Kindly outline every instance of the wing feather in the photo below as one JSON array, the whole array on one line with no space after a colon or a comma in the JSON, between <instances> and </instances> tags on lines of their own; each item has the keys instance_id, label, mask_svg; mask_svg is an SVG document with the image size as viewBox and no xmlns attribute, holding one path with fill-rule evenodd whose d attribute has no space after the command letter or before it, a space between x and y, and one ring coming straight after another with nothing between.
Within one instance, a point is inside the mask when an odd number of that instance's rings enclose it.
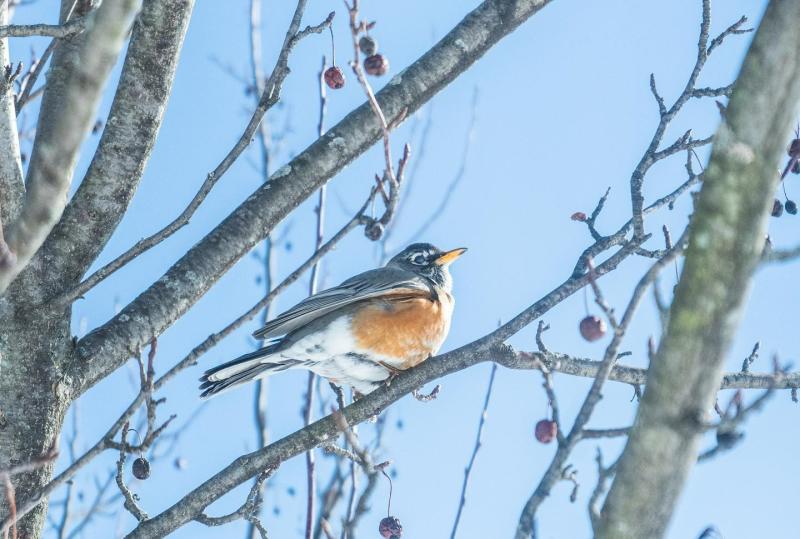
<instances>
[{"instance_id":1,"label":"wing feather","mask_svg":"<svg viewBox=\"0 0 800 539\"><path fill-rule=\"evenodd\" d=\"M269 322L262 328L253 333L254 337L261 339L271 338L286 334L318 318L345 306L361 301L386 296L405 295L410 296L431 295L432 291L431 287L425 279L411 272L397 268L384 267L364 272L345 281L336 287L325 290L307 298Z\"/></svg>"}]
</instances>

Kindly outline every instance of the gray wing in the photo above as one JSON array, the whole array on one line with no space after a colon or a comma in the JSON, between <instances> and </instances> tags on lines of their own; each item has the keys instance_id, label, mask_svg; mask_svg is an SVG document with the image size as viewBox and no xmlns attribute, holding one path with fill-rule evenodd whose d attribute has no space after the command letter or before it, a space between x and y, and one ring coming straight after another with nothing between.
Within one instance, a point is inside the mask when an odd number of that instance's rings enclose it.
<instances>
[{"instance_id":1,"label":"gray wing","mask_svg":"<svg viewBox=\"0 0 800 539\"><path fill-rule=\"evenodd\" d=\"M269 322L262 328L253 333L254 338L265 339L286 334L316 319L342 307L364 300L390 294L402 294L406 292L411 296L415 295L432 294L431 288L425 279L411 272L397 268L385 267L364 272L349 279L338 286L320 292L307 298Z\"/></svg>"}]
</instances>

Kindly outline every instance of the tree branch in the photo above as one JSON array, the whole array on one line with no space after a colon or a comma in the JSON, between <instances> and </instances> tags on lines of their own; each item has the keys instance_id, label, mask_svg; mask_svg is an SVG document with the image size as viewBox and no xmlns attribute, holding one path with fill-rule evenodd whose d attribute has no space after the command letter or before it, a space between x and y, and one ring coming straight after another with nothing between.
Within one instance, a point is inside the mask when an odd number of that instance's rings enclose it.
<instances>
[{"instance_id":1,"label":"tree branch","mask_svg":"<svg viewBox=\"0 0 800 539\"><path fill-rule=\"evenodd\" d=\"M9 268L0 268L0 294L4 291L17 274L28 264L62 214L81 144L91 129L107 78L126 39L131 22L140 5L139 0L108 0L89 14L88 29L83 35L83 45L77 55L63 47L58 47L65 55L63 68L68 71L61 85L48 85L44 97L26 181L27 190L23 206L17 218L8 229L7 242L18 261Z\"/></svg>"},{"instance_id":2,"label":"tree branch","mask_svg":"<svg viewBox=\"0 0 800 539\"><path fill-rule=\"evenodd\" d=\"M342 414L349 425L355 425L377 415L391 404L429 382L484 361L492 360L501 364L516 364L517 356L510 347L501 343L569 296L588 284L590 276L585 276L571 277L510 321L489 334L463 347L430 360L401 374L388 385L375 391L343 409ZM200 513L205 507L261 470L278 464L330 440L340 429L335 419L330 415L253 453L242 456L191 492L170 508L138 526L128 537L161 537L177 529ZM626 246L596 268L595 278L614 270L622 260L631 255L634 246Z\"/></svg>"},{"instance_id":3,"label":"tree branch","mask_svg":"<svg viewBox=\"0 0 800 539\"><path fill-rule=\"evenodd\" d=\"M381 130L368 105L362 105L315 143L273 174L268 184L261 187L216 228L196 245L161 278L111 320L78 342L74 373L78 395L121 365L130 350L138 348L153 336L161 333L196 302L224 272L261 240L293 209L331 177L368 148L381 136ZM426 54L387 84L377 97L383 111L388 118L394 118L403 111L413 112L464 71L496 43L547 4L549 0L486 0Z\"/></svg>"},{"instance_id":4,"label":"tree branch","mask_svg":"<svg viewBox=\"0 0 800 539\"><path fill-rule=\"evenodd\" d=\"M86 22L85 17L71 19L63 24L58 24L54 25L50 24L12 25L0 25L0 38L13 37L22 37L41 36L57 38L63 38L68 37L83 31L86 26Z\"/></svg>"},{"instance_id":5,"label":"tree branch","mask_svg":"<svg viewBox=\"0 0 800 539\"><path fill-rule=\"evenodd\" d=\"M194 7L194 0L146 0L135 24L110 112L97 149L82 182L37 258L46 259L52 268L48 273L56 282L51 283L58 293L78 280L101 251L119 223L138 186L158 135L170 95L183 42ZM79 288L73 295L73 299L85 291ZM65 307L67 297L59 304Z\"/></svg>"},{"instance_id":6,"label":"tree branch","mask_svg":"<svg viewBox=\"0 0 800 539\"><path fill-rule=\"evenodd\" d=\"M162 242L186 225L219 180L250 144L266 112L279 100L281 87L285 78L289 74L288 63L289 54L299 40L306 35L320 32L331 23L332 13L322 24L299 31L300 22L305 6L306 0L300 0L286 36L284 45L256 109L242 134L233 147L213 171L209 173L193 198L179 216L157 232L139 241L124 253L95 272L76 287L57 299L55 303L60 304L68 303L79 297L104 279L147 250ZM82 245L87 248L93 244L85 240ZM98 249L92 249L92 256L96 256ZM91 260L81 266L85 270ZM158 46L153 51L158 54ZM134 193L131 188L130 197ZM76 224L72 228L75 233ZM121 216L120 212L117 222Z\"/></svg>"},{"instance_id":7,"label":"tree branch","mask_svg":"<svg viewBox=\"0 0 800 539\"><path fill-rule=\"evenodd\" d=\"M0 74L0 137L0 268L13 265L12 255L5 243L2 231L4 225L8 225L16 218L22 203L24 196L23 176L20 157L18 130L14 105L14 90L13 85L4 74ZM0 66L10 65L8 39L0 39ZM8 21L7 3L3 2L0 8L0 24Z\"/></svg>"},{"instance_id":8,"label":"tree branch","mask_svg":"<svg viewBox=\"0 0 800 539\"><path fill-rule=\"evenodd\" d=\"M713 404L725 355L738 324L752 276L762 253L767 221L778 179L775 171L800 98L800 31L794 23L800 16L800 4L790 0L771 0L738 77L725 118L718 132L692 222L688 251L669 317L668 328L650 370L650 380L639 407L635 423L604 506L596 537L662 537L686 478L697 457L703 417ZM704 26L708 15L707 0L704 4Z\"/></svg>"}]
</instances>

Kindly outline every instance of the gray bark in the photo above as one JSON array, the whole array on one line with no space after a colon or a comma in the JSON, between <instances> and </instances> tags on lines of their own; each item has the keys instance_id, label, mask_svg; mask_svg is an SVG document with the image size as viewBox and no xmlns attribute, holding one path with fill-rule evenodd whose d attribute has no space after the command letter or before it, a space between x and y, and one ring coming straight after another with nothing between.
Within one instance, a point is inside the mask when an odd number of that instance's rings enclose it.
<instances>
[{"instance_id":1,"label":"gray bark","mask_svg":"<svg viewBox=\"0 0 800 539\"><path fill-rule=\"evenodd\" d=\"M87 30L70 46L64 43L57 47L43 99L33 149L26 179L25 199L17 217L10 225L7 232L7 243L16 256L16 264L0 267L0 295L29 262L60 218L63 211L80 147L91 129L107 78L127 37L131 22L140 5L140 0L109 0L87 16Z\"/></svg>"},{"instance_id":2,"label":"gray bark","mask_svg":"<svg viewBox=\"0 0 800 539\"><path fill-rule=\"evenodd\" d=\"M58 438L64 415L74 396L71 380L64 368L74 349L69 329L70 309L52 312L41 302L65 286L74 285L105 243L122 216L148 159L170 92L179 53L193 6L193 0L145 0L143 11L135 26L110 116L97 152L84 181L60 224L35 261L13 284L6 295L0 295L0 467L28 461L44 452ZM56 114L58 104L68 91L70 62L82 62L81 51L93 38L88 31L59 44L48 79L48 91L56 94L40 114ZM52 465L13 478L18 502L32 498L52 476ZM20 537L39 537L44 524L47 505L45 501L19 522ZM0 520L8 515L5 496L0 496ZM123 24L122 37L126 36L130 18L116 20L115 25ZM93 110L87 112L87 131L94 119ZM15 125L3 122L3 130Z\"/></svg>"},{"instance_id":3,"label":"gray bark","mask_svg":"<svg viewBox=\"0 0 800 539\"><path fill-rule=\"evenodd\" d=\"M0 226L5 226L16 218L24 196L24 189L15 108L13 86L0 81ZM0 66L10 65L8 46L8 40L3 38L0 42ZM0 5L0 24L7 24L8 20L7 2Z\"/></svg>"},{"instance_id":4,"label":"gray bark","mask_svg":"<svg viewBox=\"0 0 800 539\"><path fill-rule=\"evenodd\" d=\"M724 358L740 320L753 273L762 254L767 221L778 179L776 170L787 132L795 121L800 90L800 27L800 3L793 0L773 0L769 5L736 82L726 116L716 136L710 162L691 226L690 245L669 318L669 325L650 368L647 387L632 430L602 512L596 538L634 538L663 536L688 474L696 460L707 411L711 409L721 378Z\"/></svg>"},{"instance_id":5,"label":"gray bark","mask_svg":"<svg viewBox=\"0 0 800 539\"><path fill-rule=\"evenodd\" d=\"M158 134L169 97L186 30L194 7L194 0L146 0L134 28L122 73L98 148L86 174L60 221L37 256L36 262L46 262L49 268L47 278L52 284L48 293L57 294L76 283L98 255L119 223L138 186Z\"/></svg>"}]
</instances>

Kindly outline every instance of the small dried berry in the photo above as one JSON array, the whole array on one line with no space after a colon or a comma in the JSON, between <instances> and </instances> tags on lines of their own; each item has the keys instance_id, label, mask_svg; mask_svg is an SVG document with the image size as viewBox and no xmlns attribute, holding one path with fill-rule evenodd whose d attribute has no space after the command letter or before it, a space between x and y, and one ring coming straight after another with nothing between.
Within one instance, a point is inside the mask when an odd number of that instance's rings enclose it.
<instances>
[{"instance_id":1,"label":"small dried berry","mask_svg":"<svg viewBox=\"0 0 800 539\"><path fill-rule=\"evenodd\" d=\"M728 449L736 445L744 436L744 434L738 431L731 429L723 430L719 429L716 433L717 444L724 449Z\"/></svg>"},{"instance_id":2,"label":"small dried berry","mask_svg":"<svg viewBox=\"0 0 800 539\"><path fill-rule=\"evenodd\" d=\"M798 210L797 205L793 200L787 200L784 206L787 213L791 214L792 215L796 215Z\"/></svg>"},{"instance_id":3,"label":"small dried berry","mask_svg":"<svg viewBox=\"0 0 800 539\"><path fill-rule=\"evenodd\" d=\"M535 432L534 430L535 437L540 443L547 444L557 437L558 427L556 422L545 419L539 421L535 426Z\"/></svg>"},{"instance_id":4,"label":"small dried berry","mask_svg":"<svg viewBox=\"0 0 800 539\"><path fill-rule=\"evenodd\" d=\"M795 137L791 142L787 150L787 154L791 157L800 155L800 139Z\"/></svg>"},{"instance_id":5,"label":"small dried berry","mask_svg":"<svg viewBox=\"0 0 800 539\"><path fill-rule=\"evenodd\" d=\"M142 457L137 457L133 462L132 466L132 470L133 476L137 479L142 480L147 480L150 476L150 466L149 462L146 458Z\"/></svg>"},{"instance_id":6,"label":"small dried berry","mask_svg":"<svg viewBox=\"0 0 800 539\"><path fill-rule=\"evenodd\" d=\"M365 226L364 232L366 237L372 241L378 241L382 236L384 231L384 227L379 221L373 221Z\"/></svg>"},{"instance_id":7,"label":"small dried berry","mask_svg":"<svg viewBox=\"0 0 800 539\"><path fill-rule=\"evenodd\" d=\"M358 45L361 52L367 56L371 56L377 53L378 46L377 41L372 37L368 35L363 35L359 40Z\"/></svg>"},{"instance_id":8,"label":"small dried berry","mask_svg":"<svg viewBox=\"0 0 800 539\"><path fill-rule=\"evenodd\" d=\"M382 76L389 70L389 62L382 54L375 54L367 57L364 61L364 68L367 73L373 76Z\"/></svg>"},{"instance_id":9,"label":"small dried berry","mask_svg":"<svg viewBox=\"0 0 800 539\"><path fill-rule=\"evenodd\" d=\"M585 222L587 219L587 215L583 212L576 212L571 215L571 219L574 221Z\"/></svg>"},{"instance_id":10,"label":"small dried berry","mask_svg":"<svg viewBox=\"0 0 800 539\"><path fill-rule=\"evenodd\" d=\"M395 517L389 516L382 519L379 524L379 532L381 536L386 539L392 539L396 538L398 539L402 537L403 529L399 519Z\"/></svg>"},{"instance_id":11,"label":"small dried berry","mask_svg":"<svg viewBox=\"0 0 800 539\"><path fill-rule=\"evenodd\" d=\"M783 205L779 200L775 199L773 205L771 212L772 217L781 217L783 213L784 209Z\"/></svg>"},{"instance_id":12,"label":"small dried berry","mask_svg":"<svg viewBox=\"0 0 800 539\"><path fill-rule=\"evenodd\" d=\"M324 75L324 80L328 87L332 89L338 89L342 88L345 84L345 77L343 72L338 66L333 66L325 70Z\"/></svg>"},{"instance_id":13,"label":"small dried berry","mask_svg":"<svg viewBox=\"0 0 800 539\"><path fill-rule=\"evenodd\" d=\"M606 332L606 326L605 321L598 317L592 315L588 315L582 319L579 325L579 330L582 337L586 340L590 342L596 341L604 336Z\"/></svg>"}]
</instances>

